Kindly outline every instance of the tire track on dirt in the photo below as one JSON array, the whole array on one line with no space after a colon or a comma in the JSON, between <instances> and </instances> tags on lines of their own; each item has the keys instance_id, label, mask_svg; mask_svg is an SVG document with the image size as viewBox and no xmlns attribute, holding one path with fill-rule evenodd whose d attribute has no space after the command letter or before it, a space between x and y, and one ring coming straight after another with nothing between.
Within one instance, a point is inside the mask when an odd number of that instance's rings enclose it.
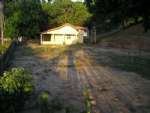
<instances>
[{"instance_id":1,"label":"tire track on dirt","mask_svg":"<svg viewBox=\"0 0 150 113\"><path fill-rule=\"evenodd\" d=\"M101 74L101 78L99 80L99 73L98 75L97 72L95 74L95 68L94 70L93 66L90 66L92 65L88 62L86 62L86 65L88 65L88 69L84 69L87 70L87 75L88 75L90 71L93 76L89 79L91 79L95 78L95 80L97 83L98 84L99 84L106 86L111 85L107 83L112 81L112 80L105 77L104 74ZM109 112L113 113L111 112L116 113L116 110L118 109L114 110L115 109L113 108L118 108L118 104L114 103L112 104L111 98L109 97L114 96L115 98L115 94L111 91L107 92L103 92L106 94L103 95L103 99L104 97L106 102L107 101L108 106L109 104L110 111ZM104 81L106 82L103 82L103 85L101 82L99 83L99 81ZM130 111L126 110L124 112L126 113ZM98 73L102 72L99 70L98 70ZM111 99L106 98L108 97ZM100 93L102 92L97 92Z\"/></svg>"},{"instance_id":2,"label":"tire track on dirt","mask_svg":"<svg viewBox=\"0 0 150 113\"><path fill-rule=\"evenodd\" d=\"M132 103L133 97L134 99L134 94L131 94L131 92L133 92L132 88L128 86L130 85L126 85L126 87L122 87L122 83L124 83L122 80L119 84L118 81L120 80L115 80L119 78L113 78L113 83L115 82L118 83L119 88L118 89L114 88L112 89L114 89L113 93L115 94L113 95L118 95L118 97L120 97L120 102L122 100L125 105L129 110L128 113L129 111L132 112L136 112L137 111L135 107ZM109 76L113 76L112 73L111 73L107 71L102 67L100 67L102 68L98 70L98 72L102 72L103 73L105 77L108 77L105 79L111 80L112 78ZM121 97L125 97L128 96L127 98L121 98ZM128 84L128 82L127 80L125 84ZM115 93L118 92L119 92L119 94ZM128 93L129 90L130 93ZM120 96L121 94L123 96ZM88 64L90 65L89 62ZM93 67L92 65L91 67ZM93 68L92 70L94 70ZM142 111L140 112L142 113ZM99 71L100 70L102 71ZM120 90L121 89L123 90ZM124 94L125 93L127 94Z\"/></svg>"},{"instance_id":3,"label":"tire track on dirt","mask_svg":"<svg viewBox=\"0 0 150 113\"><path fill-rule=\"evenodd\" d=\"M137 109L133 102L135 100L135 96L138 95L134 93L134 89L131 87L133 85L126 81L127 82L123 81L126 79L120 79L122 78L118 79L120 78L114 76L111 72L107 71L104 69L102 68L104 67L99 67L100 70L101 68L101 72L103 72L106 77L111 79L112 75L113 77L113 83L117 83L118 84L114 85L114 87L112 91L114 92L114 93L124 105L127 109L128 108L129 111L133 113L135 112L138 113L143 113L143 112ZM132 85L130 87L129 84Z\"/></svg>"}]
</instances>

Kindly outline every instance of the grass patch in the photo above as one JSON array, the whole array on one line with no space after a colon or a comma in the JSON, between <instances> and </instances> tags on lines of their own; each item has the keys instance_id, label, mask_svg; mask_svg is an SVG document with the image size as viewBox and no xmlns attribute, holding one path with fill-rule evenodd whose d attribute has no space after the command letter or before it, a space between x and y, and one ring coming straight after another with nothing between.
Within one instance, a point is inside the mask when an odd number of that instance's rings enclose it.
<instances>
[{"instance_id":1,"label":"grass patch","mask_svg":"<svg viewBox=\"0 0 150 113\"><path fill-rule=\"evenodd\" d=\"M0 55L3 54L10 45L11 43L11 41L9 41L5 42L2 46L0 43Z\"/></svg>"},{"instance_id":2,"label":"grass patch","mask_svg":"<svg viewBox=\"0 0 150 113\"><path fill-rule=\"evenodd\" d=\"M116 67L123 70L137 73L141 75L143 75L141 76L147 79L150 79L150 58L146 58L137 56L130 56L116 55L112 55L111 58L113 62L114 63L110 65L114 65L112 66Z\"/></svg>"},{"instance_id":3,"label":"grass patch","mask_svg":"<svg viewBox=\"0 0 150 113\"><path fill-rule=\"evenodd\" d=\"M47 56L52 59L54 58L61 57L65 57L65 56L68 51L72 51L74 52L82 48L83 45L80 44L67 46L63 45L65 46L59 45L56 46L52 45L40 45L34 44L30 44L29 43L28 48L30 48L33 53L42 57ZM28 49L26 53L30 52Z\"/></svg>"},{"instance_id":4,"label":"grass patch","mask_svg":"<svg viewBox=\"0 0 150 113\"><path fill-rule=\"evenodd\" d=\"M63 46L61 47L57 46L59 47L47 46L38 46L37 48L33 48L34 53L41 55L48 55L52 58L59 57L57 56L62 56L67 49L67 47Z\"/></svg>"}]
</instances>

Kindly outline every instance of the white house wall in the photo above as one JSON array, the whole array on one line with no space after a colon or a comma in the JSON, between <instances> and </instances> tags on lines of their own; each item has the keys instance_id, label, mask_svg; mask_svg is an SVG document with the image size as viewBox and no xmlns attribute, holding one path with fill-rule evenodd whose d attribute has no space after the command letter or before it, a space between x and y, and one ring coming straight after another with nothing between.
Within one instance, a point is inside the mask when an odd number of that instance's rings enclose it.
<instances>
[{"instance_id":1,"label":"white house wall","mask_svg":"<svg viewBox=\"0 0 150 113\"><path fill-rule=\"evenodd\" d=\"M69 45L79 43L83 43L83 39L82 41L83 38L79 38L78 36L70 36L69 40L67 37L68 36L62 35L56 35L55 38L53 34L51 37L51 41L42 41L41 45L42 44L48 45L46 44L55 45Z\"/></svg>"},{"instance_id":2,"label":"white house wall","mask_svg":"<svg viewBox=\"0 0 150 113\"><path fill-rule=\"evenodd\" d=\"M79 34L81 34L80 31L78 31L74 28L70 26L65 26L63 27L58 29L54 29L43 33L44 34L41 34L41 38L42 40L42 35L47 34L50 34L51 35L51 39L52 40L48 41L41 40L41 44L45 44L56 45L69 45L79 43L83 43L83 37L85 34L84 30L83 32L82 30L82 35ZM68 38L69 37L71 38Z\"/></svg>"},{"instance_id":3,"label":"white house wall","mask_svg":"<svg viewBox=\"0 0 150 113\"><path fill-rule=\"evenodd\" d=\"M64 40L64 36L62 35L55 35L57 36L51 35L53 36L51 40L51 44L57 44L55 45L59 44L57 45L63 45Z\"/></svg>"},{"instance_id":4,"label":"white house wall","mask_svg":"<svg viewBox=\"0 0 150 113\"><path fill-rule=\"evenodd\" d=\"M65 41L64 43L67 45L75 44L79 42L77 41L79 41L77 36L70 36L70 39L66 38L68 37L66 36L64 37Z\"/></svg>"},{"instance_id":5,"label":"white house wall","mask_svg":"<svg viewBox=\"0 0 150 113\"><path fill-rule=\"evenodd\" d=\"M47 33L50 34L73 34L77 35L78 33L78 31L70 26L64 26L64 27L57 30L48 31Z\"/></svg>"}]
</instances>

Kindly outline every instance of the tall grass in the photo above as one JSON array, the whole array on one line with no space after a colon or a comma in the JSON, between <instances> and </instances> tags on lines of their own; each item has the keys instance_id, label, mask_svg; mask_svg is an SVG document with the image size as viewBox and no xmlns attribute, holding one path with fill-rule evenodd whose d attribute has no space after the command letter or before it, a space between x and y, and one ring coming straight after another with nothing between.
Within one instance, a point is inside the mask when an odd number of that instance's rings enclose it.
<instances>
[{"instance_id":1,"label":"tall grass","mask_svg":"<svg viewBox=\"0 0 150 113\"><path fill-rule=\"evenodd\" d=\"M0 55L4 53L9 46L11 42L12 41L6 41L2 46L0 43Z\"/></svg>"}]
</instances>

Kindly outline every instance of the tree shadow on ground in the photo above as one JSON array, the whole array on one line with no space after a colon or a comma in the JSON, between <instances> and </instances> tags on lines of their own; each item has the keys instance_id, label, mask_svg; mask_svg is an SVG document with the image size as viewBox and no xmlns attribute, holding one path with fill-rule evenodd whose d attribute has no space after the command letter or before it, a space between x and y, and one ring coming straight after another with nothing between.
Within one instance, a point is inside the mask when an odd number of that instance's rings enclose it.
<instances>
[{"instance_id":1,"label":"tree shadow on ground","mask_svg":"<svg viewBox=\"0 0 150 113\"><path fill-rule=\"evenodd\" d=\"M58 52L58 54L53 57L49 58L43 58L37 53L41 51L36 49L40 49L40 47L38 48L33 48L29 46L19 46L16 51L14 60L12 63L11 67L22 67L32 72L32 73L36 80L37 80L35 85L38 85L37 90L36 88L35 96L32 97L32 99L38 96L41 92L45 91L45 90L49 92L50 96L51 96L58 99L58 98L65 99L65 100L66 101L62 100L64 105L63 104L64 109L68 108L68 105L70 108L68 109L72 110L74 110L80 112L83 110L84 110L84 106L83 100L80 100L81 103L78 105L77 106L75 101L75 103L73 102L78 94L77 95L78 92L76 90L78 86L77 87L78 77L76 67L74 63L75 63L74 51L75 52L81 48L73 45L74 46L69 46L65 48L68 48ZM36 103L34 104L32 104L24 108L27 109L35 109ZM61 70L66 70L66 73L60 72L59 73L58 68L63 69ZM67 80L62 79L61 76L63 76L63 74L67 74L64 76L67 76ZM61 90L65 90L63 92L57 92L57 88L61 88ZM67 61L63 61L63 57L64 58L66 57ZM51 84L53 86L46 87L46 85L48 85ZM59 83L61 83L61 85L65 85L60 87ZM52 88L52 90L48 87L54 87L54 89ZM82 96L82 90L80 93L80 96ZM54 76L52 77L52 81L50 80L51 78L50 76ZM52 82L57 84L52 84L51 83ZM49 50L45 50L48 52L49 52ZM53 82L53 77L55 78ZM61 97L60 93L63 95ZM82 109L78 109L82 107L83 107ZM54 86L56 85L57 86L58 85L58 87L57 87ZM55 93L53 91L56 90ZM57 49L54 50L57 51ZM65 97L62 97L64 96L65 94ZM66 102L67 100L67 104Z\"/></svg>"},{"instance_id":2,"label":"tree shadow on ground","mask_svg":"<svg viewBox=\"0 0 150 113\"><path fill-rule=\"evenodd\" d=\"M116 54L109 52L102 52L92 47L88 47L84 45L75 45L67 46L63 49L64 46L58 47L60 48L54 47L52 50L51 47L45 46L38 46L33 47L29 46L25 46L18 49L18 54L16 51L16 57L19 57L13 61L17 66L21 66L26 69L31 70L35 78L37 87L36 94L37 96L42 92L46 90L49 93L50 97L54 97L57 101L61 101L62 108L67 111L68 109L73 113L73 111L79 112L84 110L84 98L82 99L83 88L86 87L89 92L95 95L93 96L99 98L99 95L104 96L110 93L108 92L114 93L115 91L115 95L121 98L121 103L125 104L125 107L133 112L133 107L130 102L130 95L124 96L126 92L122 87L128 89L128 85L119 85L120 88L116 87L116 85L114 90L112 91L108 88L112 87L112 81L114 79L113 83L116 84L116 76L112 74L106 69L104 69L104 66L112 67L118 69L120 68L114 66L118 64L118 63L110 58ZM111 113L108 104L117 107L111 103L105 102L98 107L102 113L109 111L106 113ZM120 75L118 79L123 81L117 81L122 84L124 81ZM100 100L107 100L113 97L108 97L104 99L100 97ZM45 56L41 56L43 51L50 57ZM79 76L82 77L83 81L80 80ZM77 57L78 52L81 53ZM120 91L117 95L116 91ZM80 96L82 98L75 98ZM103 85L106 88L102 88ZM80 89L78 93L77 89ZM126 63L126 60L123 62ZM131 97L135 95L131 95ZM79 101L80 103L76 102ZM36 108L38 107L33 106ZM110 78L111 76L112 80Z\"/></svg>"},{"instance_id":3,"label":"tree shadow on ground","mask_svg":"<svg viewBox=\"0 0 150 113\"><path fill-rule=\"evenodd\" d=\"M125 71L130 72L134 72L142 76L143 78L150 79L150 74L149 76L150 70L150 58L148 57L143 56L142 54L142 57L139 53L135 53L138 55L133 55L136 54L132 51L127 54L113 53L114 52L104 51L93 51L93 53L89 56L91 56L91 60L92 58L96 64L109 67L116 69ZM86 51L88 52L86 53L91 53L92 50L90 49ZM97 49L96 47L95 49Z\"/></svg>"}]
</instances>

